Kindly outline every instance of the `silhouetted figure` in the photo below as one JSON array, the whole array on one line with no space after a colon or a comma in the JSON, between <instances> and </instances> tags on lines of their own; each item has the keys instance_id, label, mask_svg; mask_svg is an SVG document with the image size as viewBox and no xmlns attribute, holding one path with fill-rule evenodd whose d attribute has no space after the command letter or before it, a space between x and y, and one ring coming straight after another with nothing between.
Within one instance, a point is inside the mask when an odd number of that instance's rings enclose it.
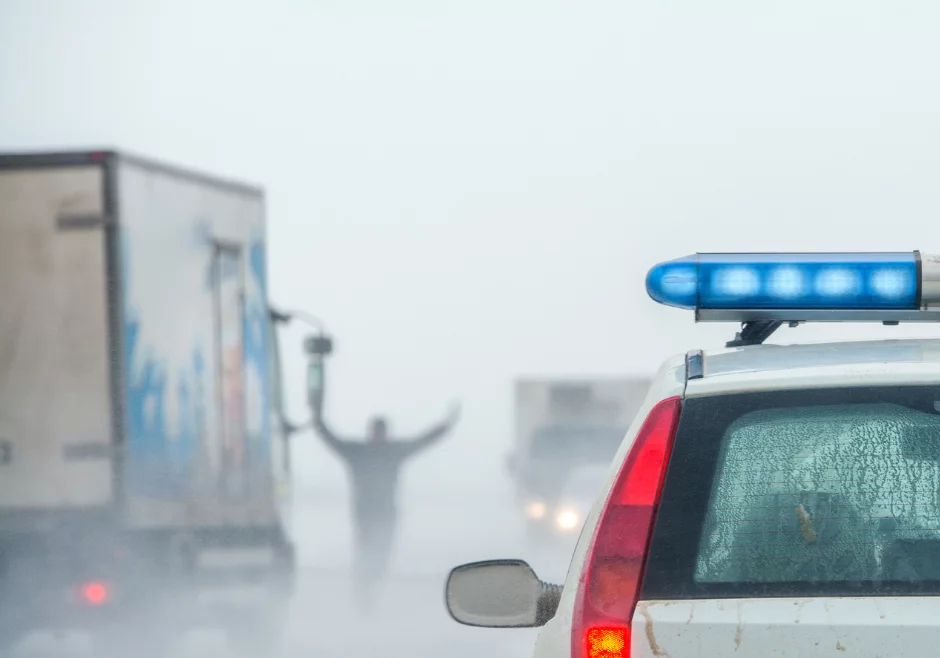
<instances>
[{"instance_id":1,"label":"silhouetted figure","mask_svg":"<svg viewBox=\"0 0 940 658\"><path fill-rule=\"evenodd\" d=\"M397 522L396 494L400 468L405 461L443 438L457 422L460 408L455 405L447 419L416 438L408 440L389 440L386 419L376 418L371 421L366 441L356 441L339 438L326 426L319 408L314 411L314 425L323 440L346 464L351 474L353 515L356 537L356 550L355 563L357 596L361 596L360 603L367 606L370 589L383 577L391 553Z\"/></svg>"}]
</instances>

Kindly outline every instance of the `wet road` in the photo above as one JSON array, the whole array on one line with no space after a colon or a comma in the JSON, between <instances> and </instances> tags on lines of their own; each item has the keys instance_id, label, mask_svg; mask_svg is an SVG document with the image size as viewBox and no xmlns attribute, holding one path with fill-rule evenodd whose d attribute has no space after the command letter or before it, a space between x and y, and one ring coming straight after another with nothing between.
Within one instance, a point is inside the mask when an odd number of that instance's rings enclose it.
<instances>
[{"instance_id":1,"label":"wet road","mask_svg":"<svg viewBox=\"0 0 940 658\"><path fill-rule=\"evenodd\" d=\"M300 494L295 515L297 535L310 539L320 533L320 541L304 541L300 558L304 568L304 581L294 605L291 644L296 650L315 649L325 656L354 655L358 653L392 656L443 655L453 658L485 655L491 658L530 656L537 631L526 629L496 630L464 627L451 620L443 604L443 586L449 569L462 562L501 557L520 557L529 561L543 579L557 580L563 578L568 565L567 547L535 552L527 548L509 491L498 488L485 493L447 492L404 492L402 527L391 572L370 615L354 609L349 594L349 562L351 530L347 521L345 496L329 494ZM318 625L323 631L312 634L304 630L304 619L308 625Z\"/></svg>"},{"instance_id":2,"label":"wet road","mask_svg":"<svg viewBox=\"0 0 940 658\"><path fill-rule=\"evenodd\" d=\"M335 572L324 574L311 569L306 575L311 579L307 593L317 589L317 595L299 598L290 640L291 656L331 656L378 655L394 657L423 656L518 658L530 655L535 633L528 630L493 630L462 627L449 618L442 603L441 577L426 574L414 575L399 574L387 582L377 606L370 614L355 610L349 601L346 578ZM311 634L310 627L314 626L318 629Z\"/></svg>"},{"instance_id":3,"label":"wet road","mask_svg":"<svg viewBox=\"0 0 940 658\"><path fill-rule=\"evenodd\" d=\"M443 587L448 569L462 562L501 557L520 557L529 561L543 579L560 582L568 566L568 547L535 551L526 547L508 488L496 487L485 492L404 491L402 499L402 524L390 573L370 614L354 608L350 595L349 571L352 542L344 489L321 491L299 489L294 501L293 530L298 543L299 579L287 636L288 656L325 658L358 655L383 655L391 658L442 655L457 658L485 655L491 658L520 658L530 655L536 631L527 629L500 630L469 628L458 624L449 618L443 603ZM16 652L16 658L94 655L81 639L54 639L32 638ZM189 637L178 658L228 658L229 652L223 635L208 631Z\"/></svg>"}]
</instances>

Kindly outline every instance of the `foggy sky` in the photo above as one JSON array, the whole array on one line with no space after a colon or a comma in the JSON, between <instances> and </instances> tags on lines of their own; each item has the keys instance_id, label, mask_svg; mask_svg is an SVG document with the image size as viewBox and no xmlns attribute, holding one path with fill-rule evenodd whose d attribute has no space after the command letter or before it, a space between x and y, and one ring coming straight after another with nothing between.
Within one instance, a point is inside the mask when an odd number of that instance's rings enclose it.
<instances>
[{"instance_id":1,"label":"foggy sky","mask_svg":"<svg viewBox=\"0 0 940 658\"><path fill-rule=\"evenodd\" d=\"M274 302L324 317L339 346L331 365L330 417L338 429L360 434L374 410L390 414L393 428L406 434L440 418L452 398L464 401L464 420L453 440L410 469L411 487L463 486L500 470L511 432L511 380L519 374L651 373L672 352L720 346L736 327L694 325L690 313L655 306L644 294L644 273L655 262L704 250L940 250L934 227L940 214L940 8L933 2L807 1L778 2L466 0L236 2L232 0L0 0L0 150L112 146L264 185L269 195L270 277ZM780 332L775 341L931 334L931 328L805 327ZM306 483L340 478L339 465L310 442L297 451ZM284 348L293 416L304 417L299 329Z\"/></svg>"}]
</instances>

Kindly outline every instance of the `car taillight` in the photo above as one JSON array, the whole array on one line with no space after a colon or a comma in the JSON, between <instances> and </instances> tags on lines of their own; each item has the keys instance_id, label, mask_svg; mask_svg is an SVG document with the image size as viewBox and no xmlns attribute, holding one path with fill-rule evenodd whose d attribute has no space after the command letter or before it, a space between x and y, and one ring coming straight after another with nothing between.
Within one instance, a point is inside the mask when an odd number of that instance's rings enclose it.
<instances>
[{"instance_id":1,"label":"car taillight","mask_svg":"<svg viewBox=\"0 0 940 658\"><path fill-rule=\"evenodd\" d=\"M628 658L630 654L630 625L638 599L647 550L682 403L678 396L660 402L652 409L642 425L612 488L596 525L578 585L572 627L572 654L574 658Z\"/></svg>"}]
</instances>

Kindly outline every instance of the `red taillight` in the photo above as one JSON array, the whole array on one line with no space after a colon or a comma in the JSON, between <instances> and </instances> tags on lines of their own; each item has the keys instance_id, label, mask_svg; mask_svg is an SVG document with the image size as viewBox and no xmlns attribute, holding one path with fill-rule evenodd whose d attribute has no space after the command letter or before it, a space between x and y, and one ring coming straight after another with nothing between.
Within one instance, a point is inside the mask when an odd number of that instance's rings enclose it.
<instances>
[{"instance_id":1,"label":"red taillight","mask_svg":"<svg viewBox=\"0 0 940 658\"><path fill-rule=\"evenodd\" d=\"M630 654L630 625L638 599L647 550L678 420L681 403L680 398L674 397L659 402L650 412L643 424L619 473L595 528L585 565L579 581L572 626L572 655L576 658L628 658Z\"/></svg>"},{"instance_id":2,"label":"red taillight","mask_svg":"<svg viewBox=\"0 0 940 658\"><path fill-rule=\"evenodd\" d=\"M82 600L89 605L98 606L105 604L110 597L109 589L105 584L98 582L89 582L81 585L80 592Z\"/></svg>"}]
</instances>

